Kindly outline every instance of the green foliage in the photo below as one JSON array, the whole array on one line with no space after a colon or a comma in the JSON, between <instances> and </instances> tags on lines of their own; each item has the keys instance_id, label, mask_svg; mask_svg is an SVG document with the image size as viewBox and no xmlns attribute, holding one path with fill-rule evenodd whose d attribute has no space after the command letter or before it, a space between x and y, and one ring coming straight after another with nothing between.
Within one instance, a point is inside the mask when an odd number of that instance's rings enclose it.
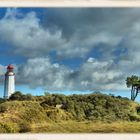
<instances>
[{"instance_id":1,"label":"green foliage","mask_svg":"<svg viewBox=\"0 0 140 140\"><path fill-rule=\"evenodd\" d=\"M45 107L46 105L46 108L50 106L56 107L54 106L57 104L63 104L63 110L67 111L69 113L77 120L104 120L108 121L108 120L112 121L123 120L131 120L132 117L134 112L136 112L136 109L131 107L131 103L129 99L125 98L123 98L120 96L115 97L115 96L110 95L110 96L104 94L92 93L94 94L79 95L73 94L75 95L66 96L57 94L53 94L46 97L44 102L41 103L41 106Z\"/></svg>"},{"instance_id":2,"label":"green foliage","mask_svg":"<svg viewBox=\"0 0 140 140\"><path fill-rule=\"evenodd\" d=\"M82 95L79 94L69 95L68 96L60 94L48 94L44 96L36 96L34 97L29 95L25 97L23 94L18 92L11 96L9 100L0 104L0 133L11 133L18 132L22 133L27 132L31 132L33 129L32 125L34 124L36 125L45 123L57 125L59 129L59 123L66 121L83 122L96 122L100 121L102 122L109 123L121 121L140 121L140 105L128 99L124 98L120 96L115 97L114 95L108 95L99 93L95 93ZM46 126L45 131L49 131L49 126ZM62 105L62 108L57 108L56 105ZM73 133L72 127L69 131ZM86 129L85 127L81 129ZM54 129L57 130L57 128Z\"/></svg>"},{"instance_id":3,"label":"green foliage","mask_svg":"<svg viewBox=\"0 0 140 140\"><path fill-rule=\"evenodd\" d=\"M133 102L136 98L139 92L140 88L140 77L139 77L135 75L130 76L132 77L127 77L126 82L126 84L128 88L131 87L131 100L133 100Z\"/></svg>"},{"instance_id":4,"label":"green foliage","mask_svg":"<svg viewBox=\"0 0 140 140\"><path fill-rule=\"evenodd\" d=\"M15 93L11 95L9 99L12 100L21 100L22 96L22 93L18 91L16 92Z\"/></svg>"},{"instance_id":5,"label":"green foliage","mask_svg":"<svg viewBox=\"0 0 140 140\"><path fill-rule=\"evenodd\" d=\"M132 77L127 77L126 82L127 87L131 87L132 85L139 84L140 82L140 80L138 76L134 75L130 76Z\"/></svg>"},{"instance_id":6,"label":"green foliage","mask_svg":"<svg viewBox=\"0 0 140 140\"><path fill-rule=\"evenodd\" d=\"M72 117L70 113L66 112L63 110L55 108L51 109L53 108L50 109L49 107L46 111L47 116L52 120L55 122L60 122L65 120L69 120L73 118Z\"/></svg>"},{"instance_id":7,"label":"green foliage","mask_svg":"<svg viewBox=\"0 0 140 140\"><path fill-rule=\"evenodd\" d=\"M17 125L13 123L6 122L2 123L4 122L0 122L0 133L15 133L19 130L18 129Z\"/></svg>"},{"instance_id":8,"label":"green foliage","mask_svg":"<svg viewBox=\"0 0 140 140\"><path fill-rule=\"evenodd\" d=\"M31 94L27 94L25 95L20 92L21 91L17 91L11 95L9 99L9 100L13 100L24 101L25 100L27 101L30 100L28 101L33 100L33 98Z\"/></svg>"},{"instance_id":9,"label":"green foliage","mask_svg":"<svg viewBox=\"0 0 140 140\"><path fill-rule=\"evenodd\" d=\"M27 95L22 95L22 99L20 100L24 100L28 101L33 100L33 98L31 94L25 94Z\"/></svg>"}]
</instances>

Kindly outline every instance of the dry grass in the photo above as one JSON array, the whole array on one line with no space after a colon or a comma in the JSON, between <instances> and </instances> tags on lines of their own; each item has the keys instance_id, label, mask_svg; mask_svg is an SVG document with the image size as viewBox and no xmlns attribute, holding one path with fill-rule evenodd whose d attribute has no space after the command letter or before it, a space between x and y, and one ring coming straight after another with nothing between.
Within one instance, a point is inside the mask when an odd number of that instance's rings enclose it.
<instances>
[{"instance_id":1,"label":"dry grass","mask_svg":"<svg viewBox=\"0 0 140 140\"><path fill-rule=\"evenodd\" d=\"M55 123L46 123L36 124L32 125L31 132L34 133L47 133L45 132L54 133L140 133L140 122L114 122L110 123L100 122L83 122L67 121L63 121L65 122Z\"/></svg>"},{"instance_id":2,"label":"dry grass","mask_svg":"<svg viewBox=\"0 0 140 140\"><path fill-rule=\"evenodd\" d=\"M132 110L131 114L129 115L134 115L134 117L138 118L136 123L131 121L115 120L117 122L111 122L111 120L109 119L105 119L102 121L88 121L82 120L84 121L76 121L76 119L70 118L73 116L64 110L58 109L54 107L50 107L48 106L45 108L41 106L40 106L39 102L33 101L7 101L9 102L1 103L0 106L0 133L21 133L25 132L38 133L140 133L140 122L138 117L140 117L138 114L137 115L135 109L138 105L133 103L130 105L131 109L129 107L128 109ZM124 114L129 113L124 107L124 110L121 110ZM107 115L111 118L111 113ZM103 111L105 110L102 107Z\"/></svg>"}]
</instances>

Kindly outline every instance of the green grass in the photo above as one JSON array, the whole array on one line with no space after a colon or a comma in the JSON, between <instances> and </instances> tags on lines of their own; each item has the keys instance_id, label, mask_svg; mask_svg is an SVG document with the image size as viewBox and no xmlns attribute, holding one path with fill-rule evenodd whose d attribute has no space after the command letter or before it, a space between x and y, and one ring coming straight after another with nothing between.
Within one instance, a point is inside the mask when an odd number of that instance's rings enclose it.
<instances>
[{"instance_id":1,"label":"green grass","mask_svg":"<svg viewBox=\"0 0 140 140\"><path fill-rule=\"evenodd\" d=\"M84 122L68 121L64 121L66 122L54 123L48 123L36 124L32 125L31 132L34 133L47 133L45 132L54 133L140 133L140 122L114 122L110 123L100 122L87 122L89 121Z\"/></svg>"}]
</instances>

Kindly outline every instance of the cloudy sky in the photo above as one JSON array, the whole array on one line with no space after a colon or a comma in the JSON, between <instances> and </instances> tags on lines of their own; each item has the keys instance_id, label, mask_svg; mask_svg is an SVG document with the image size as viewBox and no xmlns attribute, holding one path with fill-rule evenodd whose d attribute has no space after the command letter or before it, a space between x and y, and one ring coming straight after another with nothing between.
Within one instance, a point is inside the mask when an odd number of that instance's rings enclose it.
<instances>
[{"instance_id":1,"label":"cloudy sky","mask_svg":"<svg viewBox=\"0 0 140 140\"><path fill-rule=\"evenodd\" d=\"M27 8L19 9L1 8L0 11L0 84L1 97L3 94L3 88L5 68L10 63L15 66L16 80L16 89L27 93L40 94L45 91L57 91L66 93L71 92L85 92L100 91L119 94L123 96L126 92L129 97L129 89L127 89L125 82L126 77L135 74L140 75L140 8L63 8L47 8L43 9Z\"/></svg>"}]
</instances>

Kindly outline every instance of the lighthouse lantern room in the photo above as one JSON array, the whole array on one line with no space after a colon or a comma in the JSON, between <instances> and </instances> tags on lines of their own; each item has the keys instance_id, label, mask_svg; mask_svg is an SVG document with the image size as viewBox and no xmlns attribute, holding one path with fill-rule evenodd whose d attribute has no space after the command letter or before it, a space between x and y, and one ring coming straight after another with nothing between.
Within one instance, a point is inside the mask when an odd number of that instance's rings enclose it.
<instances>
[{"instance_id":1,"label":"lighthouse lantern room","mask_svg":"<svg viewBox=\"0 0 140 140\"><path fill-rule=\"evenodd\" d=\"M14 66L10 64L7 66L7 73L6 71L5 76L4 91L4 99L8 99L12 93L13 94L15 91L15 79Z\"/></svg>"}]
</instances>

